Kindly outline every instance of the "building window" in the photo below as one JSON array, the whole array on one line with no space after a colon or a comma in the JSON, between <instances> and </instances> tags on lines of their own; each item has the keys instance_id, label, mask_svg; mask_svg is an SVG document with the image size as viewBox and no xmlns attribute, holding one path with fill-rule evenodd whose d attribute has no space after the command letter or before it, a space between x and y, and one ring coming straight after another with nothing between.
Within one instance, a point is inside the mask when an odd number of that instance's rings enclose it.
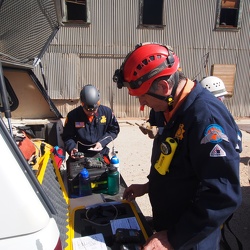
<instances>
[{"instance_id":1,"label":"building window","mask_svg":"<svg viewBox=\"0 0 250 250\"><path fill-rule=\"evenodd\" d=\"M65 1L64 12L64 17L63 21L66 23L71 23L78 24L76 23L82 24L86 24L90 23L89 8L89 0L67 0Z\"/></svg>"},{"instance_id":2,"label":"building window","mask_svg":"<svg viewBox=\"0 0 250 250\"><path fill-rule=\"evenodd\" d=\"M164 4L164 0L156 0L158 1L152 0L140 0L140 22L139 20L140 26L150 26L163 28L163 14Z\"/></svg>"},{"instance_id":3,"label":"building window","mask_svg":"<svg viewBox=\"0 0 250 250\"><path fill-rule=\"evenodd\" d=\"M216 29L231 30L237 30L241 28L242 11L243 1L244 0L218 0L217 10Z\"/></svg>"}]
</instances>

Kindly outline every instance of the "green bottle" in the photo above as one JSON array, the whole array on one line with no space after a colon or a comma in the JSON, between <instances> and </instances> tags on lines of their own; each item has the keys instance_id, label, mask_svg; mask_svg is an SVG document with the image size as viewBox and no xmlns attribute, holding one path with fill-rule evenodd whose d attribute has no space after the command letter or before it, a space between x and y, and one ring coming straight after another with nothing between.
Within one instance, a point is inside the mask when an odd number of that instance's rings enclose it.
<instances>
[{"instance_id":1,"label":"green bottle","mask_svg":"<svg viewBox=\"0 0 250 250\"><path fill-rule=\"evenodd\" d=\"M110 167L108 173L108 194L110 195L114 195L119 193L119 172L118 172L116 167Z\"/></svg>"}]
</instances>

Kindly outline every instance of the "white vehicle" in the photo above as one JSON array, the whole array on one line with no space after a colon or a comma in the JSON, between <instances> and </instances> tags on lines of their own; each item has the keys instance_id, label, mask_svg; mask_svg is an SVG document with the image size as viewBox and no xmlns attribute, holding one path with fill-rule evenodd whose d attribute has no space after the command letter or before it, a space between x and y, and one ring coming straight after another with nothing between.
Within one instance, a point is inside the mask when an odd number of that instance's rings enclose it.
<instances>
[{"instance_id":1,"label":"white vehicle","mask_svg":"<svg viewBox=\"0 0 250 250\"><path fill-rule=\"evenodd\" d=\"M5 124L1 118L0 120L0 149L1 153L0 174L0 193L1 197L0 220L0 249L6 249L11 250L22 249L29 250L40 249L61 250L62 246L59 229L52 215L57 213L51 202L42 189L30 167L24 158L20 150L7 129Z\"/></svg>"},{"instance_id":2,"label":"white vehicle","mask_svg":"<svg viewBox=\"0 0 250 250\"><path fill-rule=\"evenodd\" d=\"M35 76L32 69L39 61L46 49L58 30L61 22L61 0L18 1L6 0L0 2L0 9L1 23L0 32L1 36L0 47L0 148L1 155L0 168L0 195L1 199L0 216L0 249L17 250L33 250L37 249L50 250L68 249L67 238L68 217L67 202L59 185L55 168L52 163L51 150L55 145L62 146L60 135L62 128L61 115L51 101L42 85ZM40 157L28 159L30 152L22 151L20 146L27 137L22 132L16 133L19 128L31 129L34 134L32 141Z\"/></svg>"},{"instance_id":3,"label":"white vehicle","mask_svg":"<svg viewBox=\"0 0 250 250\"><path fill-rule=\"evenodd\" d=\"M65 1L57 0L16 1L10 0L0 1L0 13L1 19L0 32L1 36L0 45L0 153L1 157L0 166L0 195L1 199L0 214L0 250L72 250L74 246L72 242L94 233L90 230L94 224L83 224L90 220L85 211L85 219L82 209L90 204L107 203L101 194L93 195L91 200L86 197L80 197L76 199L69 199L67 192L67 187L64 174L58 168L65 163L63 152L58 151L63 149L63 143L61 137L63 130L61 115L48 95L46 89L46 77L42 74L42 84L32 70L36 66L41 66L40 59L58 30L62 22L61 5ZM140 222L136 209L129 204L125 204L121 210L120 217L137 215L137 221ZM108 231L102 224L96 231L98 233L102 232L111 245L112 236L111 226ZM104 219L109 222L119 215L118 210L113 204L105 207L112 210L115 215ZM146 233L144 229L143 234L146 240Z\"/></svg>"}]
</instances>

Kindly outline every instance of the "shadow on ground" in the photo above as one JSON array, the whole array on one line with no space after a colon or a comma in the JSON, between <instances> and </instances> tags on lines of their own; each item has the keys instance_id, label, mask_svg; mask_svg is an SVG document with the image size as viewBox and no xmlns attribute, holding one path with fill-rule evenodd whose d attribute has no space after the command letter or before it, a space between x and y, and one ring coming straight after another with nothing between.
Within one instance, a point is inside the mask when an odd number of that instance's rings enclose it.
<instances>
[{"instance_id":1,"label":"shadow on ground","mask_svg":"<svg viewBox=\"0 0 250 250\"><path fill-rule=\"evenodd\" d=\"M229 223L229 225L232 231L242 244L243 245L243 249L250 249L250 187L242 187L242 204L234 214L232 218ZM225 235L228 242L232 250L236 250L240 249L238 246L237 240L227 227L225 227Z\"/></svg>"},{"instance_id":2,"label":"shadow on ground","mask_svg":"<svg viewBox=\"0 0 250 250\"><path fill-rule=\"evenodd\" d=\"M244 165L248 165L249 163L250 157L240 157L240 162L244 164Z\"/></svg>"}]
</instances>

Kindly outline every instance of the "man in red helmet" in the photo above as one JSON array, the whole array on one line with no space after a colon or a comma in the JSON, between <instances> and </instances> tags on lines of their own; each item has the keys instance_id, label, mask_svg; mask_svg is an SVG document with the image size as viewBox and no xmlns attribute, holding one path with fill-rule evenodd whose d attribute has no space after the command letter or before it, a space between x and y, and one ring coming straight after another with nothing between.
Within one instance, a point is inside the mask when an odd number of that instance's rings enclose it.
<instances>
[{"instance_id":1,"label":"man in red helmet","mask_svg":"<svg viewBox=\"0 0 250 250\"><path fill-rule=\"evenodd\" d=\"M130 95L139 97L140 105L146 105L158 112L163 112L166 123L162 132L154 140L151 159L151 167L147 184L134 184L125 189L123 196L126 200L131 200L148 193L152 207L154 228L156 232L149 238L143 248L144 250L155 249L191 249L214 250L219 249L220 235L220 227L223 223L241 204L241 191L239 179L239 167L241 147L241 134L232 116L223 103L207 91L199 84L190 80L181 72L177 70L179 66L179 59L174 52L171 47L154 43L138 44L135 49L128 54L120 68L116 70L113 79L117 84L118 88L127 87Z\"/></svg>"}]
</instances>

